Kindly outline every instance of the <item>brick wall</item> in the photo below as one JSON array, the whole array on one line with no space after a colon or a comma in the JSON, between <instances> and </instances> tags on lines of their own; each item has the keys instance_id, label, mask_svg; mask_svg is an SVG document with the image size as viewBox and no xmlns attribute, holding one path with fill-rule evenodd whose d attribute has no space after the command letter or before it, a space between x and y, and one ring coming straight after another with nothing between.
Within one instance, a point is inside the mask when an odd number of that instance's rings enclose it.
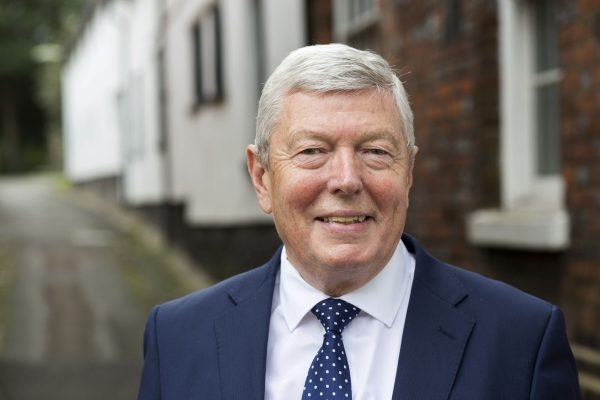
<instances>
[{"instance_id":1,"label":"brick wall","mask_svg":"<svg viewBox=\"0 0 600 400\"><path fill-rule=\"evenodd\" d=\"M562 169L566 184L566 203L571 219L571 244L567 251L546 252L477 248L467 242L465 236L466 214L480 208L500 205L499 129L498 3L490 0L381 0L382 14L378 24L379 40L377 47L397 68L406 84L415 115L415 129L417 144L420 148L414 172L414 184L406 230L414 235L438 258L504 281L560 305L565 310L569 334L573 342L595 351L600 351L600 0L559 0L559 51L563 76L560 86L561 106L560 117ZM321 32L319 42L323 42L332 26L321 19L311 27L313 32Z\"/></svg>"},{"instance_id":2,"label":"brick wall","mask_svg":"<svg viewBox=\"0 0 600 400\"><path fill-rule=\"evenodd\" d=\"M410 1L398 2L386 1L382 13L383 53L398 69L406 84L415 115L415 130L420 150L415 168L415 184L412 195L407 230L414 234L441 258L462 265L470 264L468 250L465 241L465 215L474 209L498 204L499 179L497 170L498 126L497 104L498 100L497 37L496 8L487 2L472 1L454 2Z\"/></svg>"},{"instance_id":3,"label":"brick wall","mask_svg":"<svg viewBox=\"0 0 600 400\"><path fill-rule=\"evenodd\" d=\"M577 342L600 349L600 2L592 0L579 0L571 2L564 1L559 19L561 27L559 36L561 63L563 70L563 79L561 83L561 128L563 169L567 187L567 204L572 222L572 244L566 256L568 265L564 285L565 307L568 307L570 333Z\"/></svg>"},{"instance_id":4,"label":"brick wall","mask_svg":"<svg viewBox=\"0 0 600 400\"><path fill-rule=\"evenodd\" d=\"M383 54L397 66L406 83L415 115L415 130L420 151L415 168L415 184L412 195L407 230L415 235L439 258L505 281L561 305L566 310L570 335L576 342L600 349L600 2L591 0L561 1L559 7L559 42L563 79L561 83L561 112L562 166L567 188L567 207L572 220L572 246L565 252L543 252L474 248L465 240L465 216L475 209L500 205L499 159L498 19L496 2L481 0L447 1L389 1L382 1L381 37Z\"/></svg>"},{"instance_id":5,"label":"brick wall","mask_svg":"<svg viewBox=\"0 0 600 400\"><path fill-rule=\"evenodd\" d=\"M332 19L332 0L306 0L306 5L308 40L309 44L324 44L332 42L333 38L331 23Z\"/></svg>"}]
</instances>

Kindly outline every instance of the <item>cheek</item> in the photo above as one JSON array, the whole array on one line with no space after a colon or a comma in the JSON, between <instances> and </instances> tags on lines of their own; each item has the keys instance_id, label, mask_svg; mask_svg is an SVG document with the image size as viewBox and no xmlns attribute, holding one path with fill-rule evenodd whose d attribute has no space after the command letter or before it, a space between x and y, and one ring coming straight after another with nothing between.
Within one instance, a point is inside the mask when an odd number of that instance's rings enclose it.
<instances>
[{"instance_id":1,"label":"cheek","mask_svg":"<svg viewBox=\"0 0 600 400\"><path fill-rule=\"evenodd\" d=\"M395 179L379 179L374 180L375 184L371 186L370 193L371 191L373 197L380 207L385 208L392 208L396 209L401 208L405 208L408 204L408 198L409 188L407 184L405 184L404 179L396 177Z\"/></svg>"},{"instance_id":2,"label":"cheek","mask_svg":"<svg viewBox=\"0 0 600 400\"><path fill-rule=\"evenodd\" d=\"M318 178L310 174L302 175L297 174L294 176L290 176L285 182L281 182L282 186L281 196L282 202L293 209L304 209L310 206L317 198L323 186Z\"/></svg>"}]
</instances>

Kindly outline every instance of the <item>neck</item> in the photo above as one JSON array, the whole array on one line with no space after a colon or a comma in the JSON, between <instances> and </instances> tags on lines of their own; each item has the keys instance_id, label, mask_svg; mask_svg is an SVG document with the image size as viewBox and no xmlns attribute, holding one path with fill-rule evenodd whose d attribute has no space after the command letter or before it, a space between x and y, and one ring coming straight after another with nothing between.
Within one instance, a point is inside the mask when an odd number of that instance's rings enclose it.
<instances>
[{"instance_id":1,"label":"neck","mask_svg":"<svg viewBox=\"0 0 600 400\"><path fill-rule=\"evenodd\" d=\"M382 267L374 270L369 274L354 274L348 271L341 272L339 271L321 271L317 274L312 274L305 270L295 267L303 280L316 289L331 297L338 298L346 294L354 291L360 288L366 284L381 271Z\"/></svg>"}]
</instances>

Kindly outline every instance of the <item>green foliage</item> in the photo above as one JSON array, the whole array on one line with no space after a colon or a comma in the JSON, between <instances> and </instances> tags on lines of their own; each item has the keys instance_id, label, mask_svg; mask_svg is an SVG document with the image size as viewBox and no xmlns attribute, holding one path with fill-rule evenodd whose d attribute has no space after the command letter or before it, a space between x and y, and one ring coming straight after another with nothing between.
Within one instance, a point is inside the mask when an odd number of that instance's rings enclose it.
<instances>
[{"instance_id":1,"label":"green foliage","mask_svg":"<svg viewBox=\"0 0 600 400\"><path fill-rule=\"evenodd\" d=\"M84 0L0 0L0 170L11 171L18 171L32 168L45 162L46 136L58 132L60 123L59 70L59 59L40 58L41 50L58 47L72 37L78 26L84 5L91 2ZM23 86L22 82L32 82L35 84ZM36 111L42 109L41 115Z\"/></svg>"},{"instance_id":2,"label":"green foliage","mask_svg":"<svg viewBox=\"0 0 600 400\"><path fill-rule=\"evenodd\" d=\"M0 0L0 55L0 76L7 76L15 74L20 74L33 68L34 61L31 56L32 49L37 45L45 43L62 43L73 31L75 26L73 22L80 13L83 1L79 0Z\"/></svg>"}]
</instances>

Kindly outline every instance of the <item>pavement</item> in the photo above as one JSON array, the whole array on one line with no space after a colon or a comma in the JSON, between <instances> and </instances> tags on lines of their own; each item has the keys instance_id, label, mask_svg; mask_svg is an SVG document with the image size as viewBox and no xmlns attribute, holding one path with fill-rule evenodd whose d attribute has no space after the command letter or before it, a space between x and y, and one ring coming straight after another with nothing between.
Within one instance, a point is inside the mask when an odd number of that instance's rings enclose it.
<instances>
[{"instance_id":1,"label":"pavement","mask_svg":"<svg viewBox=\"0 0 600 400\"><path fill-rule=\"evenodd\" d=\"M164 246L159 237L137 219L90 195L71 190L56 176L37 175L0 179L0 400L55 400L135 399L142 362L142 341L145 317L152 305L213 283L179 253Z\"/></svg>"}]
</instances>

